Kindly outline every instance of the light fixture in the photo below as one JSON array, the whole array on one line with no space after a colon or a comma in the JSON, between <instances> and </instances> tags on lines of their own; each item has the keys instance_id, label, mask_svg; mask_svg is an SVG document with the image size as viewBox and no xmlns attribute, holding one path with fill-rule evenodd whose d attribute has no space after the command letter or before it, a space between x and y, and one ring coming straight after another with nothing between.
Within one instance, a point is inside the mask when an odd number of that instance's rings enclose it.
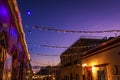
<instances>
[{"instance_id":1,"label":"light fixture","mask_svg":"<svg viewBox=\"0 0 120 80\"><path fill-rule=\"evenodd\" d=\"M82 67L86 67L87 66L86 62L85 64L82 64Z\"/></svg>"}]
</instances>

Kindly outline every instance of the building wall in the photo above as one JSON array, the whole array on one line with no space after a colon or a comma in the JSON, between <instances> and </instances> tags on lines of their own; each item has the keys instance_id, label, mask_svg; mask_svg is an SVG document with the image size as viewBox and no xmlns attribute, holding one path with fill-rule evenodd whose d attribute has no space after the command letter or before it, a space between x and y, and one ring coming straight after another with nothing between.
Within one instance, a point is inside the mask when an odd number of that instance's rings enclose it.
<instances>
[{"instance_id":1,"label":"building wall","mask_svg":"<svg viewBox=\"0 0 120 80\"><path fill-rule=\"evenodd\" d=\"M29 63L30 58L26 43L23 29L20 17L20 14L16 0L0 0L0 13L3 13L1 14L0 15L0 46L3 46L5 52L0 52L0 58L1 60L2 58L2 63L0 59L0 69L0 70L2 74L0 74L0 80L8 80L8 76L9 78L9 80L26 80L26 72L28 67L27 63ZM10 70L7 68L10 67ZM3 56L5 56L5 60L4 58Z\"/></svg>"},{"instance_id":2,"label":"building wall","mask_svg":"<svg viewBox=\"0 0 120 80\"><path fill-rule=\"evenodd\" d=\"M79 64L81 64L81 56L83 52L88 50L96 46L101 43L106 41L106 39L92 39L86 38L82 38L80 39L76 42L69 48L60 56L61 58L61 68L62 66L61 73L61 79L65 80L69 80L67 79L72 80L82 80L80 78L82 77L76 78L76 76L80 76L81 72L81 68ZM73 79L71 79L72 77L70 75L74 76L73 77ZM76 65L79 65L79 67L76 67Z\"/></svg>"},{"instance_id":3,"label":"building wall","mask_svg":"<svg viewBox=\"0 0 120 80\"><path fill-rule=\"evenodd\" d=\"M74 61L79 61L76 63L80 63L80 60L79 62L81 54L86 51L104 42L108 40L104 39L93 39L85 38L81 38L77 41L69 48L64 52L62 53L60 57L61 59L61 65L64 66L70 63L74 63Z\"/></svg>"},{"instance_id":4,"label":"building wall","mask_svg":"<svg viewBox=\"0 0 120 80\"><path fill-rule=\"evenodd\" d=\"M84 69L85 71L85 67L90 66L92 66L92 76L93 80L97 80L98 78L98 73L97 71L101 70L105 70L106 80L120 80L120 46L120 42L116 44L111 45L113 46L106 47L100 50L96 50L98 51L91 53L95 55L93 55L89 56L91 55L87 55L83 57L82 58L82 64L86 64L86 66L83 66L82 69L82 74L86 73L85 72ZM115 71L117 70L118 72ZM119 79L116 78L118 78L119 76Z\"/></svg>"},{"instance_id":5,"label":"building wall","mask_svg":"<svg viewBox=\"0 0 120 80\"><path fill-rule=\"evenodd\" d=\"M61 63L62 65L60 66L65 67L75 65L81 63L79 62L80 58L80 55L76 53L77 54L69 54L61 57Z\"/></svg>"},{"instance_id":6,"label":"building wall","mask_svg":"<svg viewBox=\"0 0 120 80\"><path fill-rule=\"evenodd\" d=\"M62 70L61 75L61 80L80 80L81 70L81 69L80 65L76 65L72 66L69 66L65 68L61 68L61 72Z\"/></svg>"}]
</instances>

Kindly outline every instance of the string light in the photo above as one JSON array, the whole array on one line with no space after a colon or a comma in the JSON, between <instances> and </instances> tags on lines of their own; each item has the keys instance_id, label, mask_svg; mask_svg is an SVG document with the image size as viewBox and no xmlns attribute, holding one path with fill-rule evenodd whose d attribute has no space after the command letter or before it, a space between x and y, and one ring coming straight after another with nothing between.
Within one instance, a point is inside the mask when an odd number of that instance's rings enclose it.
<instances>
[{"instance_id":1,"label":"string light","mask_svg":"<svg viewBox=\"0 0 120 80\"><path fill-rule=\"evenodd\" d=\"M29 30L28 31L31 35L31 30Z\"/></svg>"},{"instance_id":2,"label":"string light","mask_svg":"<svg viewBox=\"0 0 120 80\"><path fill-rule=\"evenodd\" d=\"M27 14L30 15L32 13L29 11L27 11Z\"/></svg>"},{"instance_id":3,"label":"string light","mask_svg":"<svg viewBox=\"0 0 120 80\"><path fill-rule=\"evenodd\" d=\"M50 56L55 57L59 57L61 55L57 55L51 54L50 55L48 54L36 53L32 53L33 55L37 55L41 56L52 57ZM70 56L81 55L78 53L70 53L62 55L63 56Z\"/></svg>"},{"instance_id":4,"label":"string light","mask_svg":"<svg viewBox=\"0 0 120 80\"><path fill-rule=\"evenodd\" d=\"M85 34L89 34L102 33L109 33L116 32L120 32L120 30L110 30L96 31L80 31L68 30L64 30L52 28L47 28L39 26L34 26L31 28L35 29L49 31L59 32L66 33L77 33L77 34L81 33Z\"/></svg>"},{"instance_id":5,"label":"string light","mask_svg":"<svg viewBox=\"0 0 120 80\"><path fill-rule=\"evenodd\" d=\"M45 56L59 56L61 55L56 55L50 54L52 55L47 54L37 53L30 53L34 55Z\"/></svg>"},{"instance_id":6,"label":"string light","mask_svg":"<svg viewBox=\"0 0 120 80\"><path fill-rule=\"evenodd\" d=\"M120 30L110 30L96 31L81 31L67 30L57 29L53 28L49 28L38 26L34 26L31 28L35 29L40 30L50 31L64 33L72 33L81 34L79 33L84 34L89 34L102 33L107 33L120 32ZM32 43L28 43L28 45L30 45L40 47L54 48L62 48L75 49L86 48L95 47L93 46L98 46L98 44L90 45L82 46L72 47L60 46L46 45L40 45ZM56 55L52 54L48 55L50 54L46 54L34 53L34 55L45 56L53 56L56 57L61 55ZM69 53L61 56L69 56L80 55L78 53L74 54L75 53ZM31 33L31 30L28 31ZM47 64L42 64L45 65L49 65Z\"/></svg>"},{"instance_id":7,"label":"string light","mask_svg":"<svg viewBox=\"0 0 120 80\"><path fill-rule=\"evenodd\" d=\"M96 44L90 45L80 46L82 45L75 47L71 47L59 46L47 45L40 45L33 43L28 43L28 45L37 46L37 47L41 47L54 48L65 48L74 49L87 48L94 47L99 45L101 44Z\"/></svg>"}]
</instances>

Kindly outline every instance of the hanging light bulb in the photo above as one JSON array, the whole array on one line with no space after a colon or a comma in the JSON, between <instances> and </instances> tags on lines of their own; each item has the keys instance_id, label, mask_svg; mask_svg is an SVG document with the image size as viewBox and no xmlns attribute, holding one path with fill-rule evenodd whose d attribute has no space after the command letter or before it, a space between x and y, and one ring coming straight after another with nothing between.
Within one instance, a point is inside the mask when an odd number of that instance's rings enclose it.
<instances>
[{"instance_id":1,"label":"hanging light bulb","mask_svg":"<svg viewBox=\"0 0 120 80\"><path fill-rule=\"evenodd\" d=\"M28 25L26 25L26 28L28 28Z\"/></svg>"},{"instance_id":2,"label":"hanging light bulb","mask_svg":"<svg viewBox=\"0 0 120 80\"><path fill-rule=\"evenodd\" d=\"M31 35L31 30L29 30L28 31Z\"/></svg>"},{"instance_id":3,"label":"hanging light bulb","mask_svg":"<svg viewBox=\"0 0 120 80\"><path fill-rule=\"evenodd\" d=\"M28 13L26 14L31 15L31 12L29 11L26 12Z\"/></svg>"}]
</instances>

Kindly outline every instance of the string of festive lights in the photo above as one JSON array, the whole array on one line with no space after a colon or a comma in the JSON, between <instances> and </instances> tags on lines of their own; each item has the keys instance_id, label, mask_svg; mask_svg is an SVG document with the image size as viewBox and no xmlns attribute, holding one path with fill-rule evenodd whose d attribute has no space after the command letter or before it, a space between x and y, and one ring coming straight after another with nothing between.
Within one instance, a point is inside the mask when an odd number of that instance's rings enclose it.
<instances>
[{"instance_id":1,"label":"string of festive lights","mask_svg":"<svg viewBox=\"0 0 120 80\"><path fill-rule=\"evenodd\" d=\"M52 28L48 28L39 26L34 26L31 28L39 30L52 31L56 32L69 33L75 33L79 34L80 33L85 34L89 34L102 33L107 33L120 32L120 30L110 30L96 31L80 31L68 30L64 30Z\"/></svg>"},{"instance_id":2,"label":"string of festive lights","mask_svg":"<svg viewBox=\"0 0 120 80\"><path fill-rule=\"evenodd\" d=\"M54 48L66 48L73 49L86 48L94 47L100 45L100 44L87 45L82 46L82 45L74 47L70 47L60 46L46 45L40 45L33 43L28 43L28 45L37 46L37 47L41 47Z\"/></svg>"},{"instance_id":3,"label":"string of festive lights","mask_svg":"<svg viewBox=\"0 0 120 80\"><path fill-rule=\"evenodd\" d=\"M53 54L49 55L51 54L47 54L37 53L30 53L33 55L45 56L61 56L59 55L55 55Z\"/></svg>"},{"instance_id":4,"label":"string of festive lights","mask_svg":"<svg viewBox=\"0 0 120 80\"><path fill-rule=\"evenodd\" d=\"M37 53L32 53L32 55L42 56L51 57L60 57L60 56L60 55L51 54L47 54ZM77 56L81 54L77 53L73 53L75 52L71 53L69 53L62 55L61 56L74 56L78 55Z\"/></svg>"}]
</instances>

